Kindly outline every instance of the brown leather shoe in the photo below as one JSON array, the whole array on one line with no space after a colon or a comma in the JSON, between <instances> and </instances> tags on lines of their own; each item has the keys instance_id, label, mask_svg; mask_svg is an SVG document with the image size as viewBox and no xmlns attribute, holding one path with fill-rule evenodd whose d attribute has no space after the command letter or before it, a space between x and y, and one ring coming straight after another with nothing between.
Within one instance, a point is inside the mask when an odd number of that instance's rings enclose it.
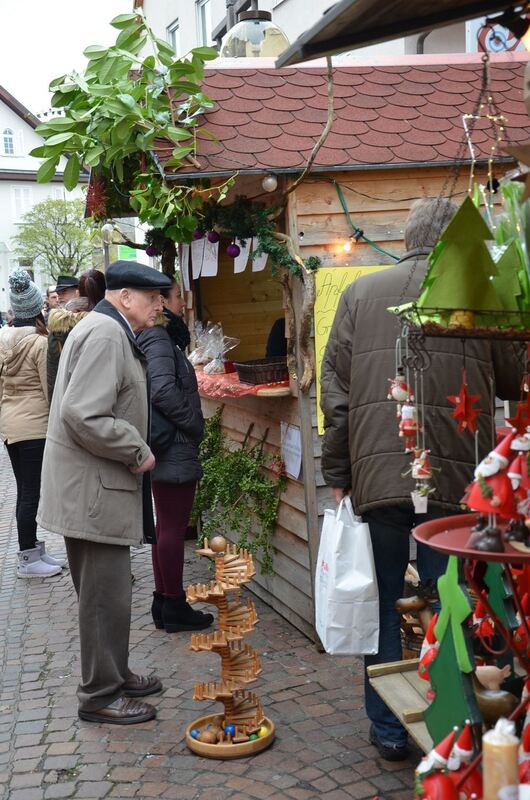
<instances>
[{"instance_id":1,"label":"brown leather shoe","mask_svg":"<svg viewBox=\"0 0 530 800\"><path fill-rule=\"evenodd\" d=\"M163 685L156 675L148 676L142 676L131 673L129 677L123 685L122 690L125 697L141 697L158 693L163 690Z\"/></svg>"},{"instance_id":2,"label":"brown leather shoe","mask_svg":"<svg viewBox=\"0 0 530 800\"><path fill-rule=\"evenodd\" d=\"M117 700L101 709L92 712L80 710L78 712L79 717L86 721L102 723L123 725L143 723L156 717L156 709L149 704L122 696L117 699Z\"/></svg>"}]
</instances>

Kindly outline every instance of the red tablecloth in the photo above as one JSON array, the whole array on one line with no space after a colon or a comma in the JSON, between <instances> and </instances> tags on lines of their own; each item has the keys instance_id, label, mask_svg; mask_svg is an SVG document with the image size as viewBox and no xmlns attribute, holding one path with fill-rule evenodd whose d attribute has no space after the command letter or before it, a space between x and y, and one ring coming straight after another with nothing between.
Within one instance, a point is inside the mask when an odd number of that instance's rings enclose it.
<instances>
[{"instance_id":1,"label":"red tablecloth","mask_svg":"<svg viewBox=\"0 0 530 800\"><path fill-rule=\"evenodd\" d=\"M287 381L255 385L241 383L237 373L219 374L208 374L198 370L196 374L200 393L209 397L215 398L232 397L240 397L248 395L255 395L260 390L269 387L289 387L289 382Z\"/></svg>"}]
</instances>

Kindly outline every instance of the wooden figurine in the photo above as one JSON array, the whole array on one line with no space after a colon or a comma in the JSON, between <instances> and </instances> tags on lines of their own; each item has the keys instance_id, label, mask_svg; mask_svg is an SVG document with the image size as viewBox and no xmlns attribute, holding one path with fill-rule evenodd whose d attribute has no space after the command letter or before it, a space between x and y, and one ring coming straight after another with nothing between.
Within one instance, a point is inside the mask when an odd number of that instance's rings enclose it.
<instances>
[{"instance_id":1,"label":"wooden figurine","mask_svg":"<svg viewBox=\"0 0 530 800\"><path fill-rule=\"evenodd\" d=\"M206 539L198 553L213 560L215 565L215 578L208 583L191 585L187 591L188 602L202 601L214 604L218 610L218 629L210 633L195 633L191 635L190 650L215 652L221 657L221 677L219 681L195 684L193 699L222 702L225 714L213 714L196 720L186 729L186 743L191 750L203 756L222 759L251 755L264 749L272 743L275 733L274 725L264 714L260 701L254 693L243 688L255 681L261 670L259 656L250 645L243 643L243 637L253 629L258 620L254 604L250 598L242 600L240 596L241 588L254 574L252 555L245 549L239 550L220 536L214 536L210 542Z\"/></svg>"}]
</instances>

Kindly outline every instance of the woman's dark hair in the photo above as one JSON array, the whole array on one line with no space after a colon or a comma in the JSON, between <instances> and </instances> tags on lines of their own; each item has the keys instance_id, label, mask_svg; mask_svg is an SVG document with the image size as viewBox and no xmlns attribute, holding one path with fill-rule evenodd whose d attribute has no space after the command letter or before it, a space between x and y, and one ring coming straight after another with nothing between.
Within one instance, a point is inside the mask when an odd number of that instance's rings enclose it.
<instances>
[{"instance_id":1,"label":"woman's dark hair","mask_svg":"<svg viewBox=\"0 0 530 800\"><path fill-rule=\"evenodd\" d=\"M169 298L169 294L171 290L175 284L179 284L180 286L180 283L176 278L174 275L169 275L166 277L169 277L171 281L171 285L170 287L161 289L160 293L165 299Z\"/></svg>"},{"instance_id":2,"label":"woman's dark hair","mask_svg":"<svg viewBox=\"0 0 530 800\"><path fill-rule=\"evenodd\" d=\"M92 269L82 274L79 280L79 296L87 298L88 304L88 310L90 311L105 297L106 285L105 275L100 271L96 269Z\"/></svg>"},{"instance_id":3,"label":"woman's dark hair","mask_svg":"<svg viewBox=\"0 0 530 800\"><path fill-rule=\"evenodd\" d=\"M48 332L44 318L41 312L36 317L28 319L18 318L15 317L12 321L12 327L16 327L33 326L36 328L36 331L39 335L48 336Z\"/></svg>"}]
</instances>

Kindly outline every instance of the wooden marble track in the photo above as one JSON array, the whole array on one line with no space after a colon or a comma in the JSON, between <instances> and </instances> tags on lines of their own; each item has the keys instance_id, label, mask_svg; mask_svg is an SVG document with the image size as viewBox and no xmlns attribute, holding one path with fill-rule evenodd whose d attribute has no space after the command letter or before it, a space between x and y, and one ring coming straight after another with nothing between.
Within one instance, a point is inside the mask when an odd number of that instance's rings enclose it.
<instances>
[{"instance_id":1,"label":"wooden marble track","mask_svg":"<svg viewBox=\"0 0 530 800\"><path fill-rule=\"evenodd\" d=\"M241 587L250 581L255 572L251 553L228 543L223 537L214 537L210 544L206 538L198 554L213 559L215 566L215 578L209 582L192 585L187 590L188 602L205 602L215 605L218 611L218 629L210 633L195 633L191 635L190 650L197 652L215 652L221 657L221 677L219 681L197 683L194 688L193 700L222 702L225 714L204 716L190 724L186 730L186 743L191 750L203 756L215 758L233 758L253 754L268 747L274 739L275 731L273 723L265 717L261 702L254 693L243 688L255 681L261 670L260 658L251 646L243 642L244 636L253 630L258 621L255 605L250 598L241 599Z\"/></svg>"}]
</instances>

